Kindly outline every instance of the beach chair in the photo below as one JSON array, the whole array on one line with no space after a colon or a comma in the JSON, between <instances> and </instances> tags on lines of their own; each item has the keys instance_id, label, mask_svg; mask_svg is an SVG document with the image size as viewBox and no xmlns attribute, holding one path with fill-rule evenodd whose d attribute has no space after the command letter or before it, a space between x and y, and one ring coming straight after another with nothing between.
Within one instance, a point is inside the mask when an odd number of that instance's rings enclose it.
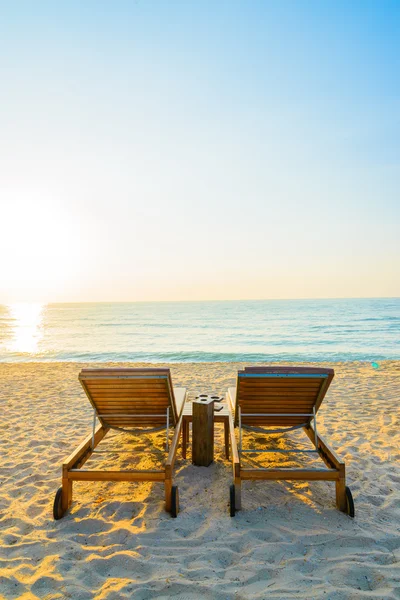
<instances>
[{"instance_id":1,"label":"beach chair","mask_svg":"<svg viewBox=\"0 0 400 600\"><path fill-rule=\"evenodd\" d=\"M179 437L182 425L182 412L186 397L186 389L173 387L169 368L111 368L107 369L83 369L79 375L79 379L93 408L93 431L67 459L62 465L62 486L56 493L53 509L54 519L60 519L71 505L73 481L155 481L164 483L165 491L166 510L175 518L179 510L179 498L177 486L172 485L173 470ZM130 432L136 434L156 431L166 428L166 449L168 456L162 469L154 470L110 470L106 471L96 470L86 470L81 468L94 452L96 448L110 430ZM169 442L170 427L175 429L171 444Z\"/></svg>"},{"instance_id":2,"label":"beach chair","mask_svg":"<svg viewBox=\"0 0 400 600\"><path fill-rule=\"evenodd\" d=\"M319 435L317 428L317 413L334 376L334 370L326 368L290 367L248 367L238 373L236 388L229 388L227 394L227 402L230 413L230 436L232 452L234 484L230 487L230 515L234 516L236 510L241 510L241 480L301 480L310 481L323 480L336 482L336 502L338 509L354 518L354 505L351 493L345 482L345 464ZM309 453L321 458L327 468L249 468L241 465L242 455L250 453L278 453ZM256 433L268 434L303 429L314 446L312 450L305 448L287 449L265 448L246 448L243 443L243 433L246 429ZM239 443L237 445L234 428L238 428Z\"/></svg>"}]
</instances>

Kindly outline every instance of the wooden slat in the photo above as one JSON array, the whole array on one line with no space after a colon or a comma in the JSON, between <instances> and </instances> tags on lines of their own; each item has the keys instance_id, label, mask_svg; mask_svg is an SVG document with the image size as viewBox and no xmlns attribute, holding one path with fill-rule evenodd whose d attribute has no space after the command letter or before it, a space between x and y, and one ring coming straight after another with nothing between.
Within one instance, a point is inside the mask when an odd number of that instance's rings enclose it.
<instances>
[{"instance_id":1,"label":"wooden slat","mask_svg":"<svg viewBox=\"0 0 400 600\"><path fill-rule=\"evenodd\" d=\"M113 396L108 397L92 397L92 400L98 404L132 404L130 405L142 404L146 406L155 405L164 406L166 407L170 405L168 398L149 398L143 397L141 398L125 396L119 397Z\"/></svg>"},{"instance_id":2,"label":"wooden slat","mask_svg":"<svg viewBox=\"0 0 400 600\"><path fill-rule=\"evenodd\" d=\"M118 399L112 398L103 398L95 400L96 406L121 406L144 407L158 407L162 408L164 412L169 405L169 402L159 400L155 401L146 401L127 398Z\"/></svg>"},{"instance_id":3,"label":"wooden slat","mask_svg":"<svg viewBox=\"0 0 400 600\"><path fill-rule=\"evenodd\" d=\"M319 392L319 388L314 391L307 390L303 389L299 389L295 391L287 390L283 388L279 389L274 389L266 388L258 387L260 388L255 387L251 389L243 388L239 385L239 393L241 398L251 396L267 397L271 396L280 397L307 397L314 400L314 402L317 397Z\"/></svg>"},{"instance_id":4,"label":"wooden slat","mask_svg":"<svg viewBox=\"0 0 400 600\"><path fill-rule=\"evenodd\" d=\"M105 402L97 403L96 401L97 412L101 412L102 409L111 410L115 410L119 407L124 408L129 408L133 410L137 409L138 410L148 410L148 412L156 412L158 411L166 414L166 409L168 406L168 404L152 404L135 403L126 401L124 402Z\"/></svg>"},{"instance_id":5,"label":"wooden slat","mask_svg":"<svg viewBox=\"0 0 400 600\"><path fill-rule=\"evenodd\" d=\"M145 382L141 380L134 381L118 380L113 379L107 383L106 381L100 379L92 381L85 380L88 387L95 389L109 389L110 387L123 388L134 388L143 389L152 388L156 389L165 390L166 388L166 380L158 380L156 381L148 380Z\"/></svg>"},{"instance_id":6,"label":"wooden slat","mask_svg":"<svg viewBox=\"0 0 400 600\"><path fill-rule=\"evenodd\" d=\"M156 375L150 375L148 374L144 376L126 377L111 377L106 375L102 376L96 376L92 378L88 377L83 378L86 382L90 382L94 385L107 385L111 384L132 385L140 384L145 385L151 384L158 385L164 385L169 380L167 375L159 377Z\"/></svg>"},{"instance_id":7,"label":"wooden slat","mask_svg":"<svg viewBox=\"0 0 400 600\"><path fill-rule=\"evenodd\" d=\"M282 418L278 419L270 418L266 418L262 419L256 418L242 419L242 425L255 426L259 426L266 427L271 426L287 427L295 425L302 425L308 422L306 418L300 418L292 417L284 419ZM264 433L268 433L267 431Z\"/></svg>"},{"instance_id":8,"label":"wooden slat","mask_svg":"<svg viewBox=\"0 0 400 600\"><path fill-rule=\"evenodd\" d=\"M285 406L281 407L276 405L274 406L246 406L244 411L242 407L242 418L249 414L252 415L256 414L259 415L273 414L280 415L294 415L292 414L301 415L311 415L312 411L312 407L308 406L291 406L289 407Z\"/></svg>"},{"instance_id":9,"label":"wooden slat","mask_svg":"<svg viewBox=\"0 0 400 600\"><path fill-rule=\"evenodd\" d=\"M131 470L129 471L106 471L84 470L70 470L68 473L68 479L79 481L164 481L165 477L165 471L146 470L140 471Z\"/></svg>"},{"instance_id":10,"label":"wooden slat","mask_svg":"<svg viewBox=\"0 0 400 600\"><path fill-rule=\"evenodd\" d=\"M162 411L141 409L139 410L133 410L130 408L117 407L112 409L108 408L102 408L102 410L98 411L96 415L127 415L131 416L138 415L149 415L149 418L156 418L163 419L165 422L167 417L166 412Z\"/></svg>"},{"instance_id":11,"label":"wooden slat","mask_svg":"<svg viewBox=\"0 0 400 600\"><path fill-rule=\"evenodd\" d=\"M250 405L244 404L246 405L240 405L242 415L247 414L264 414L268 413L291 414L297 413L306 414L304 413L311 414L312 412L312 405L281 405L277 404L271 405L265 405L257 404L259 405L249 404Z\"/></svg>"},{"instance_id":12,"label":"wooden slat","mask_svg":"<svg viewBox=\"0 0 400 600\"><path fill-rule=\"evenodd\" d=\"M104 376L105 373L109 373L110 375L121 374L134 375L138 373L147 374L147 373L154 374L169 374L171 370L167 367L110 367L96 368L88 367L81 370L81 375L86 376L87 374L92 375L97 375Z\"/></svg>"},{"instance_id":13,"label":"wooden slat","mask_svg":"<svg viewBox=\"0 0 400 600\"><path fill-rule=\"evenodd\" d=\"M295 400L291 399L269 399L264 401L262 398L258 398L254 399L240 399L238 404L242 410L248 412L248 406L270 406L283 407L281 408L292 406L294 407L299 406L306 406L310 407L314 406L314 402L309 399L302 399L300 398Z\"/></svg>"},{"instance_id":14,"label":"wooden slat","mask_svg":"<svg viewBox=\"0 0 400 600\"><path fill-rule=\"evenodd\" d=\"M142 392L150 391L161 392L168 392L168 389L166 383L162 385L156 385L151 382L147 384L140 384L132 385L134 384L124 385L118 385L118 381L114 379L113 382L106 385L98 386L100 385L94 385L92 381L83 381L89 389L98 390L104 390L106 391L112 389L126 389L139 390Z\"/></svg>"},{"instance_id":15,"label":"wooden slat","mask_svg":"<svg viewBox=\"0 0 400 600\"><path fill-rule=\"evenodd\" d=\"M143 399L152 398L168 399L168 395L166 391L163 392L151 391L130 390L118 389L117 388L108 390L104 390L98 391L88 388L90 391L93 398L98 397L98 398L114 396L119 397L135 397L139 399Z\"/></svg>"},{"instance_id":16,"label":"wooden slat","mask_svg":"<svg viewBox=\"0 0 400 600\"><path fill-rule=\"evenodd\" d=\"M299 405L299 404L294 405L278 404L278 403L269 405L263 404L255 404L240 404L241 411L242 415L251 413L261 413L263 414L272 412L285 414L302 413L306 412L311 414L312 410L312 404ZM306 409L305 411L302 409Z\"/></svg>"},{"instance_id":17,"label":"wooden slat","mask_svg":"<svg viewBox=\"0 0 400 600\"><path fill-rule=\"evenodd\" d=\"M308 395L300 394L296 395L280 394L245 394L239 393L239 403L256 402L277 402L292 401L294 402L299 401L303 401L314 404L317 398L317 395Z\"/></svg>"},{"instance_id":18,"label":"wooden slat","mask_svg":"<svg viewBox=\"0 0 400 600\"><path fill-rule=\"evenodd\" d=\"M318 387L321 385L321 381L325 381L325 378L320 379L314 378L310 379L306 378L292 378L288 379L282 378L255 377L253 376L248 378L239 376L239 384L245 386L243 387L249 386L250 387L256 385L264 386L301 387Z\"/></svg>"},{"instance_id":19,"label":"wooden slat","mask_svg":"<svg viewBox=\"0 0 400 600\"><path fill-rule=\"evenodd\" d=\"M141 403L145 405L156 404L167 406L170 404L168 396L161 397L141 395L143 396L124 394L118 394L114 395L110 394L111 395L107 395L95 396L91 395L91 398L98 403L107 403L111 402L118 403L129 403L133 404L137 403Z\"/></svg>"},{"instance_id":20,"label":"wooden slat","mask_svg":"<svg viewBox=\"0 0 400 600\"><path fill-rule=\"evenodd\" d=\"M247 420L267 420L265 419L279 420L279 419L287 421L289 419L302 419L304 423L306 419L302 416L298 416L296 415L302 415L305 413L295 413L296 416L293 415L293 413L277 413L277 416L271 417L267 415L273 413L265 413L263 414L261 410L259 413L254 413L246 414L242 415L242 421ZM280 417L279 414L286 415ZM255 414L258 416L249 416Z\"/></svg>"},{"instance_id":21,"label":"wooden slat","mask_svg":"<svg viewBox=\"0 0 400 600\"><path fill-rule=\"evenodd\" d=\"M114 389L98 391L94 391L89 388L88 389L91 395L91 396L100 398L105 397L111 397L114 395L117 397L122 396L135 397L143 401L145 401L150 398L156 400L158 399L163 400L169 400L169 395L166 391L164 392L133 390Z\"/></svg>"},{"instance_id":22,"label":"wooden slat","mask_svg":"<svg viewBox=\"0 0 400 600\"><path fill-rule=\"evenodd\" d=\"M140 412L144 414L148 413L149 414L165 415L165 419L167 412L168 404L162 405L157 405L151 404L147 405L131 403L107 403L97 404L96 402L96 413L100 414L105 411L108 412L113 412L117 414L125 414L126 411L131 412ZM172 416L171 408L169 411L170 417Z\"/></svg>"},{"instance_id":23,"label":"wooden slat","mask_svg":"<svg viewBox=\"0 0 400 600\"><path fill-rule=\"evenodd\" d=\"M143 426L158 424L160 426L166 427L166 423L165 419L160 419L152 418L154 419L144 418L140 418L139 416L131 417L118 418L109 416L104 416L100 419L109 425L113 425L117 426L139 424Z\"/></svg>"},{"instance_id":24,"label":"wooden slat","mask_svg":"<svg viewBox=\"0 0 400 600\"><path fill-rule=\"evenodd\" d=\"M290 392L282 389L278 391L276 390L260 389L256 389L249 391L243 389L239 387L239 399L254 398L294 398L292 399L300 398L304 398L309 400L315 402L318 396L319 391L312 392L308 391L303 391L299 390L296 392Z\"/></svg>"},{"instance_id":25,"label":"wooden slat","mask_svg":"<svg viewBox=\"0 0 400 600\"><path fill-rule=\"evenodd\" d=\"M243 480L249 480L253 479L264 480L301 480L310 481L321 480L334 481L339 479L339 472L335 469L263 469L240 469L240 475Z\"/></svg>"},{"instance_id":26,"label":"wooden slat","mask_svg":"<svg viewBox=\"0 0 400 600\"><path fill-rule=\"evenodd\" d=\"M166 399L154 399L156 400L141 398L140 400L135 398L124 397L120 398L112 397L109 398L105 397L100 398L91 398L93 404L94 402L96 406L124 406L161 407L164 413L170 404Z\"/></svg>"},{"instance_id":27,"label":"wooden slat","mask_svg":"<svg viewBox=\"0 0 400 600\"><path fill-rule=\"evenodd\" d=\"M334 374L334 370L332 368L320 367L307 367L303 366L295 367L290 365L286 366L281 366L258 365L254 366L249 366L245 367L244 371L240 371L239 373L251 373L278 374L310 374L329 375Z\"/></svg>"},{"instance_id":28,"label":"wooden slat","mask_svg":"<svg viewBox=\"0 0 400 600\"><path fill-rule=\"evenodd\" d=\"M105 378L114 379L123 377L126 378L155 377L163 377L167 378L170 377L170 369L154 368L150 369L140 368L126 368L122 369L113 367L106 369L91 369L93 368L82 369L79 375L79 379L86 379Z\"/></svg>"},{"instance_id":29,"label":"wooden slat","mask_svg":"<svg viewBox=\"0 0 400 600\"><path fill-rule=\"evenodd\" d=\"M80 381L87 383L85 384L89 387L101 387L105 388L110 387L126 387L151 388L151 387L163 389L167 389L168 379L158 379L156 380L149 378L145 380L141 379L132 380L130 379L113 379L107 380L100 378L92 380L85 379Z\"/></svg>"},{"instance_id":30,"label":"wooden slat","mask_svg":"<svg viewBox=\"0 0 400 600\"><path fill-rule=\"evenodd\" d=\"M286 397L268 397L256 396L258 397L244 398L240 397L239 404L240 406L255 405L280 405L291 404L296 405L298 404L313 405L315 401L309 398L299 397L294 398L292 397L284 398Z\"/></svg>"},{"instance_id":31,"label":"wooden slat","mask_svg":"<svg viewBox=\"0 0 400 600\"><path fill-rule=\"evenodd\" d=\"M166 425L166 417L162 417L156 416L160 413L133 413L128 412L122 413L116 413L112 411L100 413L99 421L100 420L111 422L111 420L115 421L132 420L134 417L142 421L149 422L157 421ZM129 416L118 417L114 415L127 415ZM152 416L145 416L146 414ZM302 421L305 422L305 420Z\"/></svg>"},{"instance_id":32,"label":"wooden slat","mask_svg":"<svg viewBox=\"0 0 400 600\"><path fill-rule=\"evenodd\" d=\"M246 388L251 388L255 387L260 388L260 387L282 389L280 388L297 389L309 389L313 390L318 389L321 385L321 381L325 381L325 379L321 380L313 380L311 381L302 379L297 381L281 379L252 378L248 380L244 380L241 378L239 378L239 383L241 387Z\"/></svg>"},{"instance_id":33,"label":"wooden slat","mask_svg":"<svg viewBox=\"0 0 400 600\"><path fill-rule=\"evenodd\" d=\"M119 391L127 393L131 392L141 394L156 394L167 395L168 393L166 386L162 387L150 386L143 387L135 386L116 386L116 385L105 387L99 388L90 386L86 387L94 394L109 393L115 391Z\"/></svg>"},{"instance_id":34,"label":"wooden slat","mask_svg":"<svg viewBox=\"0 0 400 600\"><path fill-rule=\"evenodd\" d=\"M243 376L239 375L239 381L241 385L247 385L251 386L257 383L262 385L281 386L293 386L298 385L306 387L315 387L321 384L326 378L318 378L314 377L310 378L305 377L295 378L297 377L284 378L276 377L258 376L253 374L250 376Z\"/></svg>"},{"instance_id":35,"label":"wooden slat","mask_svg":"<svg viewBox=\"0 0 400 600\"><path fill-rule=\"evenodd\" d=\"M140 427L146 428L159 427L165 427L165 422L146 420L146 421L134 419L124 421L118 420L120 421L113 420L106 418L103 419L108 427L112 426L113 427L133 428Z\"/></svg>"},{"instance_id":36,"label":"wooden slat","mask_svg":"<svg viewBox=\"0 0 400 600\"><path fill-rule=\"evenodd\" d=\"M303 404L314 405L316 400L317 396L312 397L302 396L301 395L297 396L276 396L270 395L266 396L260 395L246 396L240 395L239 400L238 398L239 405L256 404L275 404L280 405L288 403L297 404Z\"/></svg>"},{"instance_id":37,"label":"wooden slat","mask_svg":"<svg viewBox=\"0 0 400 600\"><path fill-rule=\"evenodd\" d=\"M117 417L105 414L106 415L100 418L110 424L121 423L128 423L137 422L145 425L148 423L158 423L166 426L166 418L151 417L145 416L141 417L140 415L132 415L132 417Z\"/></svg>"},{"instance_id":38,"label":"wooden slat","mask_svg":"<svg viewBox=\"0 0 400 600\"><path fill-rule=\"evenodd\" d=\"M164 390L167 389L168 380L155 380L150 379L144 380L120 380L116 379L110 380L104 380L99 378L96 380L84 380L88 387L99 388L120 387L145 388L152 388Z\"/></svg>"},{"instance_id":39,"label":"wooden slat","mask_svg":"<svg viewBox=\"0 0 400 600\"><path fill-rule=\"evenodd\" d=\"M143 412L143 413L132 412L118 413L109 411L104 413L99 413L100 417L104 414L104 418L111 419L128 419L137 418L143 420L157 420L166 423L166 416L162 416L158 413L147 413Z\"/></svg>"},{"instance_id":40,"label":"wooden slat","mask_svg":"<svg viewBox=\"0 0 400 600\"><path fill-rule=\"evenodd\" d=\"M300 412L297 408L303 407L307 407L309 413L312 408L314 404L308 401L306 402L299 402L295 403L289 402L264 402L252 402L240 402L239 405L242 412L270 412L268 408L274 408L279 409L280 412ZM249 410L257 407L258 411Z\"/></svg>"}]
</instances>

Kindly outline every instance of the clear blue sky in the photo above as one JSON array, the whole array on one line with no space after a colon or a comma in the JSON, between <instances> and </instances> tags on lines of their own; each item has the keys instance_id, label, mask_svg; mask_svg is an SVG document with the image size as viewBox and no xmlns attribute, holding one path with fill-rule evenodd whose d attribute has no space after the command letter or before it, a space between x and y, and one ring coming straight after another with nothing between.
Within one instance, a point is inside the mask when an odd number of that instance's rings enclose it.
<instances>
[{"instance_id":1,"label":"clear blue sky","mask_svg":"<svg viewBox=\"0 0 400 600\"><path fill-rule=\"evenodd\" d=\"M21 300L121 300L400 296L400 1L309 1L241 2L74 1L62 2L0 2L0 195L2 219L0 250L3 261L0 288L0 303Z\"/></svg>"}]
</instances>

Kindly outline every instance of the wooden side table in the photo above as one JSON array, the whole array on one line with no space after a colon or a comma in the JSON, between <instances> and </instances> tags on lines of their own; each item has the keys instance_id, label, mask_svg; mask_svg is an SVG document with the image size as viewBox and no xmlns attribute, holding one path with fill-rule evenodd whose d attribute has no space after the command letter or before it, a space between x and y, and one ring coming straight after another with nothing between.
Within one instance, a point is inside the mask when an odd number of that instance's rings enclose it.
<instances>
[{"instance_id":1,"label":"wooden side table","mask_svg":"<svg viewBox=\"0 0 400 600\"><path fill-rule=\"evenodd\" d=\"M194 400L192 404L192 461L194 465L207 467L214 461L214 400L208 398L205 400Z\"/></svg>"},{"instance_id":2,"label":"wooden side table","mask_svg":"<svg viewBox=\"0 0 400 600\"><path fill-rule=\"evenodd\" d=\"M187 446L189 442L189 425L193 420L193 402L190 401L185 403L183 410L182 437L182 455L185 460L186 458ZM223 403L223 408L219 411L214 411L214 423L224 423L224 433L225 455L229 461L229 411L227 406Z\"/></svg>"}]
</instances>

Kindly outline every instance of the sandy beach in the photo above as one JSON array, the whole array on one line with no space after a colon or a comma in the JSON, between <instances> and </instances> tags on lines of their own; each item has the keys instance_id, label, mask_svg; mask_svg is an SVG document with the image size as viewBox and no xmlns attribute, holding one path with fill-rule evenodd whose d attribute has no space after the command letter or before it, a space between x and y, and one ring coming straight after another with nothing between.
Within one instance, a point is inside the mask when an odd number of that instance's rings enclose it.
<instances>
[{"instance_id":1,"label":"sandy beach","mask_svg":"<svg viewBox=\"0 0 400 600\"><path fill-rule=\"evenodd\" d=\"M0 598L42 599L69 598L76 600L133 598L232 599L293 598L335 600L400 598L400 445L399 406L400 362L385 361L376 370L368 363L335 363L336 376L320 411L319 429L346 463L348 484L352 490L356 508L354 521L335 509L334 483L243 482L243 510L231 519L227 509L232 466L224 459L222 426L217 426L215 463L207 468L192 466L190 451L185 462L178 451L176 482L179 486L181 511L176 520L164 511L164 486L156 483L74 483L74 502L68 514L57 523L52 516L53 496L60 485L61 462L91 430L92 410L77 379L81 363L0 363L0 403L2 408L0 486ZM236 371L244 365L235 363L170 364L174 384L196 391L224 393L228 386L234 385ZM126 434L112 433L105 448L137 448L133 456L109 454L95 458L100 467L150 466L158 461L163 445L163 432L134 439ZM296 434L287 435L287 447L293 444Z\"/></svg>"}]
</instances>

